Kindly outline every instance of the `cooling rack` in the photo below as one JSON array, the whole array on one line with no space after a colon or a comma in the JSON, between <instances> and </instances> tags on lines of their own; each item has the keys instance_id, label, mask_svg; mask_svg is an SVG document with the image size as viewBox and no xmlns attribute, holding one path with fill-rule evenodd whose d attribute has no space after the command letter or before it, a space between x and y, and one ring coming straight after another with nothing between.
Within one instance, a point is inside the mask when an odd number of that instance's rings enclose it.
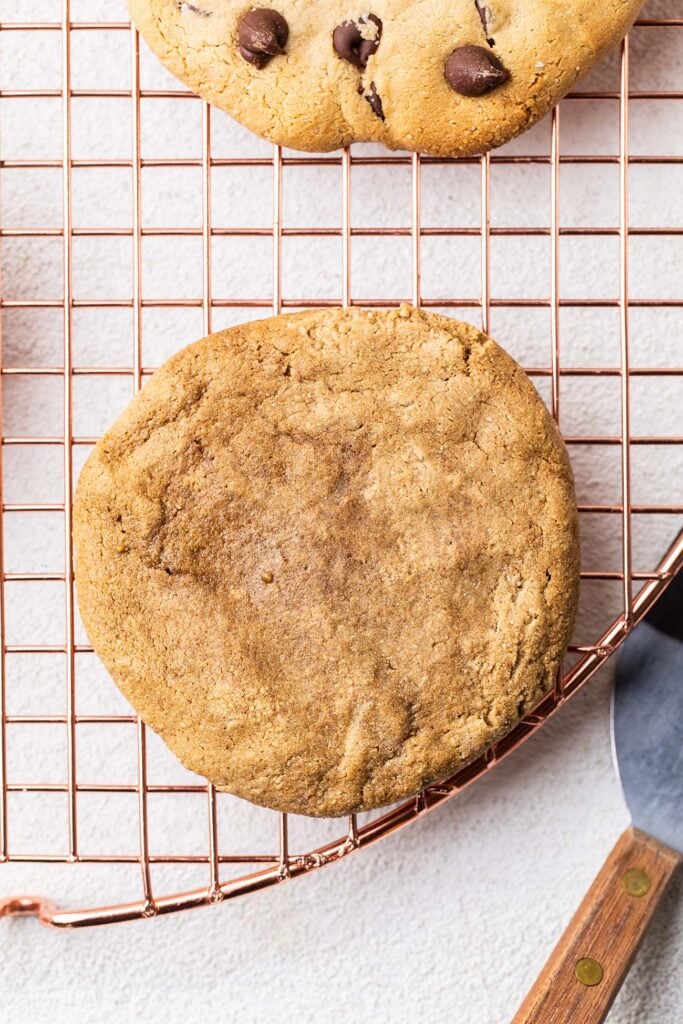
<instances>
[{"instance_id":1,"label":"cooling rack","mask_svg":"<svg viewBox=\"0 0 683 1024\"><path fill-rule=\"evenodd\" d=\"M25 50L33 67L44 62L45 79L1 81L5 194L0 231L6 282L1 303L4 330L3 525L0 546L0 877L4 894L36 889L41 895L0 897L0 915L34 915L45 925L72 927L143 918L217 902L283 882L345 857L429 812L488 771L534 732L601 667L662 592L683 561L681 477L670 470L683 453L680 417L663 417L657 395L678 395L683 376L678 310L683 306L683 282L677 274L683 213L653 192L648 174L671 172L672 195L683 155L666 118L682 109L683 90L632 84L630 64L663 37L683 55L683 18L668 16L667 4L650 3L609 69L567 99L540 128L495 154L455 162L358 146L332 155L300 155L255 141L170 79L155 79L122 7L91 0L36 0L47 20L17 21L22 5L0 6L0 47ZM401 300L466 317L507 341L519 339L519 356L563 429L577 473L584 551L580 623L553 692L504 739L458 775L387 811L322 824L250 808L164 761L155 739L127 706L105 704L114 687L102 675L80 626L74 596L71 533L73 481L98 432L80 427L111 385L119 408L167 353L154 348L155 316L181 322L185 342L233 321L287 309L337 305L390 306ZM155 171L189 173L197 185L186 193L199 209L152 223L146 218L144 178ZM599 226L564 211L562 196L575 190L567 173L607 173L593 188L614 198L614 218ZM127 223L106 223L99 213L117 202L115 189L96 189L90 225L78 214L78 178L103 172L123 175ZM163 112L182 126L187 109L195 111L194 152L152 155L145 142ZM105 51L122 54L129 78L124 87L82 84L73 62L94 41L89 64ZM100 107L107 144L89 149L80 126L88 101L125 103L127 143L118 155L121 127ZM628 270L636 245L679 246L661 264L666 286L649 274L650 295ZM577 285L563 270L588 257L585 242L599 244L600 273L614 281L613 294ZM88 277L84 242L123 244L114 261L130 283L126 294L116 292L114 265ZM519 219L495 211L507 176L533 183L535 217L522 216L519 192L511 192ZM20 122L47 102L60 150L45 156L42 141ZM61 202L50 213L31 206L32 174L58 175ZM95 343L110 316L127 318L130 346L111 357ZM390 169L398 174L408 204L393 223L373 199L388 187ZM200 270L193 285L163 273L164 259L190 246ZM269 266L264 287L238 273L243 251L257 243ZM57 907L60 870L84 878L78 898ZM404 271L400 284L376 289L378 251L383 274L396 256ZM329 212L316 215L310 172L333 176L320 179ZM248 195L267 178L267 213L255 217ZM59 294L39 291L48 260L60 269ZM648 151L648 121L664 129L668 150ZM596 325L612 338L612 349L585 343ZM582 123L593 118L608 127L582 144ZM35 429L51 400L58 405L57 423ZM512 263L521 283L516 295L502 268ZM474 199L466 210L453 196L461 184ZM183 803L180 818L170 805L173 799L192 800L192 821ZM537 246L519 261L506 244ZM631 479L635 462L644 493L634 497ZM42 484L56 472L62 497ZM536 333L541 348L525 349L525 333ZM102 430L118 410L105 408L97 424ZM291 272L295 263L309 266L306 282ZM45 557L30 562L31 540ZM540 265L545 276L537 288L533 271ZM102 753L81 761L84 748ZM192 850L182 841L194 827ZM95 342L82 342L83 323ZM125 849L118 833L134 835ZM577 420L576 403L590 412ZM59 554L50 568L55 536ZM434 194L446 200L435 212Z\"/></svg>"}]
</instances>

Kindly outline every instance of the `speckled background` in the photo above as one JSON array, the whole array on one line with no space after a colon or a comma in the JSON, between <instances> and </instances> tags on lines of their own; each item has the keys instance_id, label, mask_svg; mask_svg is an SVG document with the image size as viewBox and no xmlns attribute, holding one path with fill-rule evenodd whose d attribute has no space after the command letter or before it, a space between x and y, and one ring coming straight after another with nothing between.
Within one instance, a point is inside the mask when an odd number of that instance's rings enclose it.
<instances>
[{"instance_id":1,"label":"speckled background","mask_svg":"<svg viewBox=\"0 0 683 1024\"><path fill-rule=\"evenodd\" d=\"M207 911L71 934L48 932L29 920L0 921L0 1022L122 1021L363 1022L506 1024L628 818L609 759L609 666L525 746L466 793L379 845L304 880ZM683 1017L683 895L680 875L670 890L609 1018L610 1024L678 1024ZM0 865L0 895L39 892L68 907L140 899L138 867ZM201 297L201 236L149 236L142 245L142 295L147 298ZM1 153L6 160L61 157L60 99L0 99ZM567 235L560 245L560 291L563 298L615 298L618 293L618 237ZM562 226L617 227L619 220L617 164L562 165L560 192ZM74 297L131 299L132 238L77 236L73 245ZM213 295L245 299L272 295L272 239L222 236L213 245ZM3 296L54 299L62 292L62 239L3 238ZM352 168L352 225L411 226L410 165ZM58 376L5 376L3 432L12 436L59 436L62 429L62 379ZM492 226L548 227L549 171L547 165L492 166ZM213 227L270 227L272 220L272 168L213 169ZM480 226L480 171L476 165L422 167L422 225ZM2 170L0 215L4 228L61 227L61 170ZM496 298L548 296L550 243L546 236L493 237L491 291ZM353 297L411 295L410 237L353 238L351 284ZM63 516L59 513L4 513L6 572L63 572ZM201 227L201 169L145 167L142 176L142 225ZM64 643L64 584L7 583L7 643ZM303 165L283 171L284 226L341 226L340 167ZM60 33L0 32L0 88L61 88ZM130 158L130 99L74 99L73 158ZM65 714L63 655L7 657L7 699L10 715ZM131 227L130 168L73 169L74 226ZM479 297L480 238L423 238L423 296ZM619 366L619 320L615 308L563 308L560 353L564 366ZM62 310L3 310L3 366L62 366ZM201 152L201 106L197 101L142 100L143 157L197 157ZM66 795L11 792L9 802L10 848L17 852L65 853ZM334 298L340 294L340 239L285 237L283 295ZM74 365L130 367L133 340L130 308L75 310ZM18 444L4 448L4 496L7 503L63 501L62 449ZM135 794L79 796L79 836L82 852L137 852ZM8 782L65 781L66 727L22 724L8 729ZM78 725L78 781L136 783L135 728ZM630 240L630 293L636 297L683 298L683 253L680 238L637 235ZM630 173L632 226L683 226L683 166L633 164ZM631 89L683 91L683 28L637 28L632 37ZM73 32L73 88L130 89L129 33ZM561 425L573 436L619 433L619 381L562 377ZM150 845L153 853L206 853L205 797L150 796ZM618 153L618 104L613 101L566 101L561 114L562 153ZM633 448L633 500L645 504L683 502L683 453L679 445ZM681 310L633 309L631 328L633 366L683 365ZM631 379L634 434L682 434L683 377ZM104 375L74 377L74 433L90 437L105 428L131 395L131 377ZM680 101L634 100L631 105L631 152L683 154ZM549 365L548 310L493 309L491 331L526 367ZM232 798L219 798L219 830L223 852L274 852L277 818ZM144 309L142 321L142 363L150 368L202 332L201 309ZM571 451L581 503L620 501L619 449L573 445ZM619 569L621 537L618 516L582 516L583 569ZM77 655L77 713L125 713L126 706L92 655ZM650 571L681 525L681 516L634 517L634 565ZM585 584L576 641L591 643L620 608L619 585ZM213 155L271 156L273 150L219 114L212 119ZM60 0L0 0L0 21L60 20ZM205 866L155 867L153 881L158 894L206 884ZM72 0L73 21L123 20L123 0ZM150 783L193 781L150 736ZM297 852L333 838L339 826L292 819L292 847ZM507 148L518 156L549 152L548 120ZM143 48L140 77L145 88L175 88L175 84ZM617 55L596 71L583 89L618 89ZM651 0L644 14L682 17L678 0ZM215 328L256 314L252 309L215 309ZM476 308L448 311L478 323ZM76 447L76 469L88 451ZM535 378L547 399L547 379Z\"/></svg>"}]
</instances>

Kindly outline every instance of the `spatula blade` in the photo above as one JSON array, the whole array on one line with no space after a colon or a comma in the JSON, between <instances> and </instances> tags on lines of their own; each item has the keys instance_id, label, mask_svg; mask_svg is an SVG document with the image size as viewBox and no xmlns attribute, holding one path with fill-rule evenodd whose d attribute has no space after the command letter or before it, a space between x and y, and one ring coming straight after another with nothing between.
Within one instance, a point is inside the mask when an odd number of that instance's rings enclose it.
<instances>
[{"instance_id":1,"label":"spatula blade","mask_svg":"<svg viewBox=\"0 0 683 1024\"><path fill-rule=\"evenodd\" d=\"M618 660L612 703L612 734L614 759L634 825L679 852L683 853L683 640L679 638L683 630L683 574L679 574L669 587L647 620L640 624L625 642Z\"/></svg>"}]
</instances>

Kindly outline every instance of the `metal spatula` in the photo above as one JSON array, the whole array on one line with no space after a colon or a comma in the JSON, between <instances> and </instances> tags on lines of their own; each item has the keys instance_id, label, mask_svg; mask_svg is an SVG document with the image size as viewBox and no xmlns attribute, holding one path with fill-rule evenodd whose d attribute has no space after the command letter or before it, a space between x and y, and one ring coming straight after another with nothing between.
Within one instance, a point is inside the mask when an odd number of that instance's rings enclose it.
<instances>
[{"instance_id":1,"label":"metal spatula","mask_svg":"<svg viewBox=\"0 0 683 1024\"><path fill-rule=\"evenodd\" d=\"M670 878L683 859L683 574L678 575L653 611L625 643L618 664L612 701L613 748L615 761L633 823L619 839L513 1020L513 1024L597 1024L605 1019Z\"/></svg>"}]
</instances>

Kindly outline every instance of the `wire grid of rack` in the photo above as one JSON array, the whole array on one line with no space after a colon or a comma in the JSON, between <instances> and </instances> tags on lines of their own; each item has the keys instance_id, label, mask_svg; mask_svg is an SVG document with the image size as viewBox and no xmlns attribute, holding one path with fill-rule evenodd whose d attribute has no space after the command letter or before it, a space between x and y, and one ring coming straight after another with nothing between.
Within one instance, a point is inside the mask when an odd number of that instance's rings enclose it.
<instances>
[{"instance_id":1,"label":"wire grid of rack","mask_svg":"<svg viewBox=\"0 0 683 1024\"><path fill-rule=\"evenodd\" d=\"M54 237L62 241L63 296L49 300L2 296L2 310L57 308L63 317L63 366L4 366L4 378L57 378L63 385L63 435L58 437L2 434L3 451L12 446L57 445L63 452L64 502L3 502L3 513L61 513L64 519L64 570L58 573L7 572L0 544L1 606L0 862L55 864L131 864L139 867L139 899L113 904L105 888L97 906L71 910L57 909L48 898L15 896L0 901L0 915L35 914L44 924L69 927L145 917L210 903L273 885L349 855L438 806L488 770L529 736L595 673L654 602L683 562L683 534L679 536L647 572L634 569L632 542L633 517L681 516L683 504L635 504L631 498L631 459L634 446L683 445L683 436L632 435L630 386L637 376L681 376L683 366L633 366L630 359L629 314L634 307L683 307L683 295L673 299L629 298L629 239L636 234L682 236L683 229L629 227L629 168L637 164L683 164L683 156L629 154L629 104L647 99L683 102L683 92L629 91L629 42L621 47L619 91L583 92L568 97L569 102L601 99L619 104L619 152L613 155L560 153L560 107L552 115L550 153L532 156L499 153L457 162L480 167L481 222L479 227L435 227L422 224L422 168L455 162L405 154L366 155L362 149L321 156L295 156L274 148L271 156L212 156L212 110L202 101L202 151L194 158L144 158L141 127L141 101L155 99L182 101L194 98L183 89L153 90L141 88L139 37L126 21L73 22L70 0L63 0L61 22L0 22L0 33L58 33L61 43L62 81L60 89L0 89L0 101L53 98L61 100L61 160L15 159L3 161L3 170L17 174L37 168L61 169L63 222L61 227L0 227L0 238ZM211 786L150 785L147 768L148 734L134 715L79 715L76 700L77 656L92 650L77 638L71 535L74 449L87 449L97 438L74 432L74 381L98 375L127 376L136 391L153 368L142 364L143 310L153 307L201 309L204 333L210 333L217 309L262 309L264 313L323 305L395 306L396 298L356 298L352 292L351 256L354 237L404 236L410 241L412 292L403 297L416 305L480 311L482 328L486 331L494 308L546 309L550 319L548 365L527 367L529 375L549 383L549 405L559 422L563 380L611 376L619 381L619 433L566 437L569 446L616 446L620 460L620 500L609 504L580 504L580 513L615 516L621 525L620 569L582 571L582 581L610 580L620 587L620 611L593 642L572 645L553 692L504 739L458 775L387 811L362 822L352 815L336 838L303 854L291 850L287 815L273 815L273 853L227 853L217 812L218 795ZM615 235L619 244L619 295L609 299L567 299L560 296L560 238L571 235ZM560 226L560 168L570 164L615 164L619 177L619 224L609 229ZM181 299L156 299L143 297L143 237L192 235L202 240L202 297ZM89 236L124 236L132 240L132 297L124 299L75 299L72 266L74 238ZM496 299L491 290L491 239L526 234L549 239L550 294L543 298ZM142 213L142 174L145 167L200 167L202 180L202 225L195 228L144 227ZM129 99L132 110L132 155L123 159L72 159L72 105L79 98ZM491 224L491 168L515 164L546 166L550 182L549 227L496 227ZM15 715L7 712L6 663L13 654L62 654L66 661L66 702L64 715ZM265 298L217 297L212 286L212 244L218 237L265 237L272 242L272 295ZM72 224L74 169L101 166L130 168L132 179L132 226L124 228L83 228ZM272 226L221 228L212 223L212 178L217 167L269 168L272 175ZM411 224L404 227L355 227L351 216L354 167L409 166L411 177ZM303 166L338 166L341 177L341 227L289 227L283 224L283 170ZM479 239L481 266L480 294L475 298L425 297L421 286L423 241L431 236ZM203 794L205 805L205 852L194 856L150 851L148 802L152 793L189 790ZM12 643L7 634L8 583L56 582L65 588L65 643ZM341 294L331 299L283 294L283 238L333 236L341 242ZM135 854L87 853L79 841L79 801L86 792L109 794L125 791L135 795L138 843ZM619 366L564 366L561 358L560 317L563 307L613 307L619 314ZM90 783L80 778L76 753L79 727L108 725L117 722L136 729L138 775L134 784ZM100 310L124 306L132 311L134 346L129 366L81 366L74 357L73 318L79 307ZM7 727L55 723L66 728L66 778L63 783L17 782L8 776ZM65 795L68 807L64 853L46 853L36 849L15 851L8 796L33 791L59 791ZM81 90L71 87L72 41L78 34L97 31L129 39L130 90ZM187 891L160 891L151 878L154 865L192 861L206 871L203 885ZM677 29L683 40L683 18L641 18L636 27Z\"/></svg>"}]
</instances>

